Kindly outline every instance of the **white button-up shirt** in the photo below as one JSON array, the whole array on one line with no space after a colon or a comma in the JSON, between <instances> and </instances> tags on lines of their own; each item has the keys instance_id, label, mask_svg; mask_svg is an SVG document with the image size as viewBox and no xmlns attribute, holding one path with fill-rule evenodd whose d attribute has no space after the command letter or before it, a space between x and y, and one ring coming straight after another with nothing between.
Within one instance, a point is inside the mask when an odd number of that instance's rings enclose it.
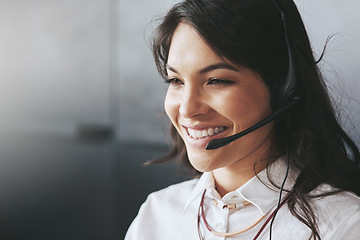
<instances>
[{"instance_id":1,"label":"white button-up shirt","mask_svg":"<svg viewBox=\"0 0 360 240\"><path fill-rule=\"evenodd\" d=\"M186 240L198 240L198 213L202 195L205 191L204 203L205 218L212 229L218 232L237 232L248 227L265 215L264 219L251 229L234 237L219 237L208 231L201 219L200 232L205 240L239 239L244 240L252 240L258 232L270 214L275 210L279 196L279 190L271 185L267 177L267 169L263 171L236 190L227 194L222 199L216 190L212 173L204 173L200 178L173 185L149 195L145 203L141 206L140 211L128 230L125 240L173 240L177 239ZM330 196L315 199L312 204L317 220L320 235L323 240L360 240L360 198L351 193L343 192ZM285 203L280 209L274 221L272 229L272 240L305 240L309 239L311 232L304 224L291 214ZM271 165L270 173L275 183L280 186L287 166L280 159ZM289 176L286 182L285 189L289 189L292 185L297 174L290 171ZM269 222L260 235L258 239L265 240L269 239ZM327 185L322 185L315 192L329 191L334 189ZM235 208L223 207L232 204Z\"/></svg>"}]
</instances>

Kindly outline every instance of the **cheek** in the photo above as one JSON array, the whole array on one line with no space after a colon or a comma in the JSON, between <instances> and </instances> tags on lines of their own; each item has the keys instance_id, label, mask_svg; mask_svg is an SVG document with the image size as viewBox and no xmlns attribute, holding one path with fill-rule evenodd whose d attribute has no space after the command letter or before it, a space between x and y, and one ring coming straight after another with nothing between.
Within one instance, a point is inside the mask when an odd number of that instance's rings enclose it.
<instances>
[{"instance_id":1,"label":"cheek","mask_svg":"<svg viewBox=\"0 0 360 240\"><path fill-rule=\"evenodd\" d=\"M248 88L248 89L239 90L227 95L227 96L222 98L221 102L219 98L216 102L218 106L219 111L221 111L223 115L229 119L234 122L240 122L243 127L247 127L248 123L254 122L259 120L265 117L271 113L270 100L269 92L265 89Z\"/></svg>"},{"instance_id":2,"label":"cheek","mask_svg":"<svg viewBox=\"0 0 360 240\"><path fill-rule=\"evenodd\" d=\"M173 124L175 123L175 119L177 118L178 108L179 110L179 105L173 96L168 92L167 93L164 102L164 108L167 115L169 117Z\"/></svg>"},{"instance_id":3,"label":"cheek","mask_svg":"<svg viewBox=\"0 0 360 240\"><path fill-rule=\"evenodd\" d=\"M216 97L213 97L212 102L213 108L217 110L217 112L218 112L223 115L232 118L231 116L238 116L243 114L247 109L251 103L252 102L249 98L250 93L249 95L246 91L235 89L237 90L230 91L223 94L214 94L212 95Z\"/></svg>"}]
</instances>

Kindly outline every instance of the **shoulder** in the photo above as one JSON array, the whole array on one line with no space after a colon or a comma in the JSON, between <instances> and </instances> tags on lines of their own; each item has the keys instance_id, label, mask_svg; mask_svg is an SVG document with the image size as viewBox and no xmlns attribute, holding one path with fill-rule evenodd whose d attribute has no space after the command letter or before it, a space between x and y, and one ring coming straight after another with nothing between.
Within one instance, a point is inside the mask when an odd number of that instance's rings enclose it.
<instances>
[{"instance_id":1,"label":"shoulder","mask_svg":"<svg viewBox=\"0 0 360 240\"><path fill-rule=\"evenodd\" d=\"M138 215L143 215L146 211L146 214L155 217L159 215L163 216L172 213L170 214L178 213L182 212L189 197L197 183L199 179L193 179L191 180L185 181L177 184L171 185L165 188L158 191L152 192L154 193L149 194L146 200L141 207Z\"/></svg>"},{"instance_id":2,"label":"shoulder","mask_svg":"<svg viewBox=\"0 0 360 240\"><path fill-rule=\"evenodd\" d=\"M147 202L155 201L158 202L163 203L175 200L178 201L186 201L189 196L193 190L198 181L198 179L193 179L191 180L185 181L180 183L174 184L167 187L158 191L154 192L150 194L149 195L146 201Z\"/></svg>"},{"instance_id":3,"label":"shoulder","mask_svg":"<svg viewBox=\"0 0 360 240\"><path fill-rule=\"evenodd\" d=\"M330 209L332 213L338 215L345 215L354 211L360 210L360 197L353 193L344 191L342 191L326 196L314 198L314 202L315 208L325 212ZM323 194L335 191L336 189L328 185L322 185L316 189L313 193L314 195Z\"/></svg>"},{"instance_id":4,"label":"shoulder","mask_svg":"<svg viewBox=\"0 0 360 240\"><path fill-rule=\"evenodd\" d=\"M183 226L185 222L189 220L183 217L183 212L187 201L198 181L198 179L193 179L181 183L175 184L161 190L151 193L141 207L138 214L132 223L125 238L126 240L149 239L171 239L164 236L170 236L175 233L179 234L179 226ZM169 224L170 220L174 224Z\"/></svg>"},{"instance_id":5,"label":"shoulder","mask_svg":"<svg viewBox=\"0 0 360 240\"><path fill-rule=\"evenodd\" d=\"M343 192L335 193L331 195L323 197L315 198L313 202L315 213L318 219L318 225L321 235L323 235L325 239L360 239L360 197L353 193L344 191ZM313 192L318 193L322 193L334 191L335 189L330 186L326 185L322 185Z\"/></svg>"}]
</instances>

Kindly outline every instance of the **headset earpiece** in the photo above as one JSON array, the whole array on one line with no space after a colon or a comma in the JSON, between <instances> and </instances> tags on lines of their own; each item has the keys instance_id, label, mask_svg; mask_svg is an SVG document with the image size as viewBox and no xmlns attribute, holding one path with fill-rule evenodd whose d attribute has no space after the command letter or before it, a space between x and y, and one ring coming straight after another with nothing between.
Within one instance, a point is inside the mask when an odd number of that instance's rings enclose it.
<instances>
[{"instance_id":1,"label":"headset earpiece","mask_svg":"<svg viewBox=\"0 0 360 240\"><path fill-rule=\"evenodd\" d=\"M280 8L274 0L272 1L279 12L281 16L284 28L284 33L288 56L288 72L286 77L283 82L276 85L276 89L272 92L272 97L276 98L276 105L277 109L282 107L294 101L298 101L299 97L296 94L297 81L296 74L294 59L289 39L287 29L285 18L285 14Z\"/></svg>"}]
</instances>

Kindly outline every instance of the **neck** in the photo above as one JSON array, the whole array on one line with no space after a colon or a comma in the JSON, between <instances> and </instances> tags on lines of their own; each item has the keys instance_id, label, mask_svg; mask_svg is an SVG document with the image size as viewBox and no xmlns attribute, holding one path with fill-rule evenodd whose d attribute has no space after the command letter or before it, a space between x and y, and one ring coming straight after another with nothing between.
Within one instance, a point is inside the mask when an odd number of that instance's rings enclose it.
<instances>
[{"instance_id":1,"label":"neck","mask_svg":"<svg viewBox=\"0 0 360 240\"><path fill-rule=\"evenodd\" d=\"M241 170L235 170L231 168L225 168L217 169L213 171L214 180L215 180L216 189L220 195L222 197L228 193L232 191L234 191L243 185L256 175L256 174L260 172L264 169L266 168L266 161L262 161L255 165L255 170L253 165L250 166L246 168L242 168Z\"/></svg>"},{"instance_id":2,"label":"neck","mask_svg":"<svg viewBox=\"0 0 360 240\"><path fill-rule=\"evenodd\" d=\"M227 166L213 170L213 174L217 190L221 197L232 191L234 191L243 185L247 182L257 174L266 168L269 159L272 154L276 154L277 150L269 139L271 139L271 134L261 145L248 155L241 159Z\"/></svg>"}]
</instances>

